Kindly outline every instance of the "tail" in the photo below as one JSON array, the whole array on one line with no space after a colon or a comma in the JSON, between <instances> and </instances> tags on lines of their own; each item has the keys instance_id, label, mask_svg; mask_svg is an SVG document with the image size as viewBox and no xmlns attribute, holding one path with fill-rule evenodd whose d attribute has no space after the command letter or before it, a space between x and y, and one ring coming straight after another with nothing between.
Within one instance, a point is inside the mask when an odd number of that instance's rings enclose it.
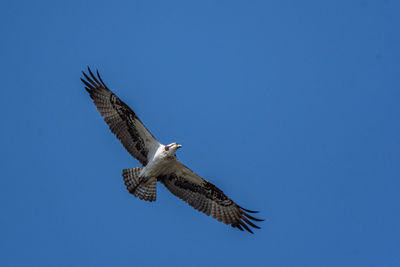
<instances>
[{"instance_id":1,"label":"tail","mask_svg":"<svg viewBox=\"0 0 400 267\"><path fill-rule=\"evenodd\" d=\"M123 179L128 191L136 197L138 197L143 200L148 201L156 201L156 185L157 181L156 178L152 178L143 181L143 177L140 177L140 173L143 167L139 167L137 168L123 169L122 173Z\"/></svg>"}]
</instances>

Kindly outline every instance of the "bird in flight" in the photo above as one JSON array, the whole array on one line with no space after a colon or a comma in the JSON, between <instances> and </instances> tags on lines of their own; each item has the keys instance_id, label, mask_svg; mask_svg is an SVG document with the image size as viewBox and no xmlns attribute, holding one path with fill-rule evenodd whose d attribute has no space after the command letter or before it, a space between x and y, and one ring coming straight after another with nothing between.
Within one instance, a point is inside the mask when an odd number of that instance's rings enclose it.
<instances>
[{"instance_id":1,"label":"bird in flight","mask_svg":"<svg viewBox=\"0 0 400 267\"><path fill-rule=\"evenodd\" d=\"M260 229L253 221L263 221L252 216L248 213L256 213L256 211L245 209L234 202L218 188L192 171L178 160L175 154L181 145L177 143L166 145L159 143L137 116L135 112L114 94L105 84L97 71L97 78L88 67L88 75L82 71L85 79L81 79L86 89L98 110L111 130L120 141L127 151L143 165L142 167L123 169L122 174L125 185L128 191L136 197L146 201L156 201L156 188L157 182L161 182L171 193L188 203L192 207L222 222L240 230L244 229L253 234L251 227Z\"/></svg>"}]
</instances>

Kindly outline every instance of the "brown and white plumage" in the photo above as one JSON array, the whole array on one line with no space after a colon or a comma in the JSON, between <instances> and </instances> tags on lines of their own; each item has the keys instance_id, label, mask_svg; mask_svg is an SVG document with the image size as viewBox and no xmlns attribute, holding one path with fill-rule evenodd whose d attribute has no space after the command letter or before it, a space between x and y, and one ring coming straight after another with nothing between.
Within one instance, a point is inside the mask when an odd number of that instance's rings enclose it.
<instances>
[{"instance_id":1,"label":"brown and white plumage","mask_svg":"<svg viewBox=\"0 0 400 267\"><path fill-rule=\"evenodd\" d=\"M243 230L243 228L252 233L249 227L260 228L251 221L263 221L248 214L249 213L257 213L254 211L248 210L241 207L234 202L228 197L218 188L214 185L196 174L191 170L185 166L180 161L176 160L172 163L174 165L173 170L170 174L158 176L158 179L170 192L186 202L195 209L204 213L224 223Z\"/></svg>"},{"instance_id":2,"label":"brown and white plumage","mask_svg":"<svg viewBox=\"0 0 400 267\"><path fill-rule=\"evenodd\" d=\"M89 93L94 103L108 125L110 129L118 138L129 153L138 160L141 164L146 165L148 161L152 158L156 150L160 144L147 129L137 116L133 110L132 110L112 92L107 87L102 80L98 72L97 73L97 79L88 67L90 77L83 72L84 77L88 80L81 79L86 86L85 88Z\"/></svg>"},{"instance_id":3,"label":"brown and white plumage","mask_svg":"<svg viewBox=\"0 0 400 267\"><path fill-rule=\"evenodd\" d=\"M250 227L260 228L251 221L263 221L248 214L256 212L241 207L234 202L218 188L189 169L177 159L175 153L181 146L175 143L166 146L159 143L147 129L134 112L112 92L106 86L97 71L97 78L88 67L89 76L83 72L85 79L81 79L94 103L112 132L116 135L128 152L144 166L138 168L124 169L122 175L128 191L135 196L147 201L156 201L156 183L161 182L170 192L186 202L194 208L220 221L233 227L253 233Z\"/></svg>"}]
</instances>

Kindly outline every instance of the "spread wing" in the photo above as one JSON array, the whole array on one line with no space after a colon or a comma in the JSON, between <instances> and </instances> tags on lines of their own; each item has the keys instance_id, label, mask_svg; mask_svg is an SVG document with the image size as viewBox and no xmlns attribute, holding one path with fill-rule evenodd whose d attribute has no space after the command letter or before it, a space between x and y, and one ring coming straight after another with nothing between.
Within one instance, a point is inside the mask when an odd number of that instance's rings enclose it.
<instances>
[{"instance_id":1,"label":"spread wing","mask_svg":"<svg viewBox=\"0 0 400 267\"><path fill-rule=\"evenodd\" d=\"M239 206L228 197L218 188L211 183L196 174L177 160L176 161L169 174L158 177L158 180L163 183L170 192L186 202L194 208L204 213L209 216L210 215L219 221L239 229L243 231L243 228L249 232L253 233L249 226L259 229L260 228L251 221L263 221L263 220L255 218L247 213L256 213L256 211L247 210Z\"/></svg>"},{"instance_id":2,"label":"spread wing","mask_svg":"<svg viewBox=\"0 0 400 267\"><path fill-rule=\"evenodd\" d=\"M160 144L151 133L147 129L134 112L110 90L107 87L102 80L98 72L97 73L97 79L88 67L89 77L84 71L83 74L86 79L87 80L81 79L86 86L85 88L89 93L94 103L112 132L116 135L128 152L139 161L142 165L146 165L150 157L154 154Z\"/></svg>"}]
</instances>

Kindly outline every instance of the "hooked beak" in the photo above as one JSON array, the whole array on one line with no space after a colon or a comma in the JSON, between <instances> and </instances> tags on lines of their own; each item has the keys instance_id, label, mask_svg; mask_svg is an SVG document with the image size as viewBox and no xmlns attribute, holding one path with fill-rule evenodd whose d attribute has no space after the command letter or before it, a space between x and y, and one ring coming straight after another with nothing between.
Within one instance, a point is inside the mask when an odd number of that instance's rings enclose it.
<instances>
[{"instance_id":1,"label":"hooked beak","mask_svg":"<svg viewBox=\"0 0 400 267\"><path fill-rule=\"evenodd\" d=\"M182 146L183 145L177 144L177 148L181 148Z\"/></svg>"}]
</instances>

